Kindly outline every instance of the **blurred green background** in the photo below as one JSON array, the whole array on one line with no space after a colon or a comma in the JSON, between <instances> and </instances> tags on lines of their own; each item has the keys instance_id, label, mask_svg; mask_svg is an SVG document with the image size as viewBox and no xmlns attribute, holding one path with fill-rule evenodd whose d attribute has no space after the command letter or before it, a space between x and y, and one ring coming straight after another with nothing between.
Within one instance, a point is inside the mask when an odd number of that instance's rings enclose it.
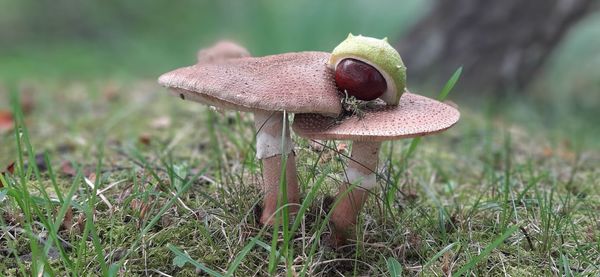
<instances>
[{"instance_id":1,"label":"blurred green background","mask_svg":"<svg viewBox=\"0 0 600 277\"><path fill-rule=\"evenodd\" d=\"M5 78L77 78L111 76L153 77L169 69L194 62L195 54L199 47L206 46L223 37L232 39L244 45L256 56L290 51L317 50L329 51L351 32L380 37L386 36L395 41L427 7L427 1L380 1L376 6L370 1L194 1L77 1L69 0L47 1L21 1L1 0L0 16L1 56L0 74Z\"/></svg>"},{"instance_id":2,"label":"blurred green background","mask_svg":"<svg viewBox=\"0 0 600 277\"><path fill-rule=\"evenodd\" d=\"M426 13L432 2L416 0L402 1L333 0L329 1L277 1L273 0L245 1L224 0L220 1L143 1L139 0L119 1L33 0L0 0L0 81L62 82L72 80L112 80L153 79L160 74L174 68L193 63L197 49L206 46L221 38L233 39L244 45L256 56L292 51L315 50L329 51L350 32L377 37L388 36L391 42L398 41L417 20ZM500 107L490 107L490 103L478 98L477 92L454 92L451 97L465 107L501 114L526 126L533 124L569 134L584 133L593 139L600 134L597 119L600 113L600 14L597 12L587 16L570 31L546 63L544 69L527 91L514 94ZM408 71L409 86L420 93L428 95L436 94L427 84L410 83L410 67Z\"/></svg>"}]
</instances>

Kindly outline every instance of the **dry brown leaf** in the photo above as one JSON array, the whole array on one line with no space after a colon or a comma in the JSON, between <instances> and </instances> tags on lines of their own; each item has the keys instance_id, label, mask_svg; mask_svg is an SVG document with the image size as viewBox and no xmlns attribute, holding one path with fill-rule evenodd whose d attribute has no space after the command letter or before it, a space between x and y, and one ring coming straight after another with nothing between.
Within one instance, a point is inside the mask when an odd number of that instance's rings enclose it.
<instances>
[{"instance_id":1,"label":"dry brown leaf","mask_svg":"<svg viewBox=\"0 0 600 277\"><path fill-rule=\"evenodd\" d=\"M78 227L79 233L83 233L83 232L85 228L85 222L86 220L85 215L84 213L80 213L77 220L76 226Z\"/></svg>"},{"instance_id":2,"label":"dry brown leaf","mask_svg":"<svg viewBox=\"0 0 600 277\"><path fill-rule=\"evenodd\" d=\"M441 269L444 274L444 276L452 276L452 270L453 266L452 264L453 256L451 252L447 252L443 254L441 264Z\"/></svg>"},{"instance_id":3,"label":"dry brown leaf","mask_svg":"<svg viewBox=\"0 0 600 277\"><path fill-rule=\"evenodd\" d=\"M67 161L63 161L60 166L60 172L64 175L69 177L73 177L77 175L77 169L73 167L71 162ZM95 177L95 175L90 175L94 173L93 166L87 166L82 169L83 176L92 177L96 178Z\"/></svg>"},{"instance_id":4,"label":"dry brown leaf","mask_svg":"<svg viewBox=\"0 0 600 277\"><path fill-rule=\"evenodd\" d=\"M73 207L69 206L64 217L60 227L61 230L65 230L69 232L71 232L73 224L73 213L72 208Z\"/></svg>"},{"instance_id":5,"label":"dry brown leaf","mask_svg":"<svg viewBox=\"0 0 600 277\"><path fill-rule=\"evenodd\" d=\"M73 177L74 176L77 174L76 170L72 167L71 163L67 161L64 161L61 165L61 172L66 175L69 176Z\"/></svg>"},{"instance_id":6,"label":"dry brown leaf","mask_svg":"<svg viewBox=\"0 0 600 277\"><path fill-rule=\"evenodd\" d=\"M6 171L12 174L14 173L15 162L12 162L8 167L7 165Z\"/></svg>"},{"instance_id":7,"label":"dry brown leaf","mask_svg":"<svg viewBox=\"0 0 600 277\"><path fill-rule=\"evenodd\" d=\"M144 219L147 212L149 208L149 205L146 203L142 203L140 210L140 219L142 220Z\"/></svg>"},{"instance_id":8,"label":"dry brown leaf","mask_svg":"<svg viewBox=\"0 0 600 277\"><path fill-rule=\"evenodd\" d=\"M5 170L0 173L2 175L6 175L6 173L8 173L13 174L14 172L15 162L13 162L7 166ZM0 188L4 187L3 186L3 185L0 181Z\"/></svg>"},{"instance_id":9,"label":"dry brown leaf","mask_svg":"<svg viewBox=\"0 0 600 277\"><path fill-rule=\"evenodd\" d=\"M139 143L140 143L147 146L150 145L151 141L151 137L150 134L146 133L144 133L140 135L138 139Z\"/></svg>"},{"instance_id":10,"label":"dry brown leaf","mask_svg":"<svg viewBox=\"0 0 600 277\"><path fill-rule=\"evenodd\" d=\"M0 111L0 135L6 133L10 131L14 128L14 119L12 113L7 111Z\"/></svg>"},{"instance_id":11,"label":"dry brown leaf","mask_svg":"<svg viewBox=\"0 0 600 277\"><path fill-rule=\"evenodd\" d=\"M135 211L139 209L141 205L140 204L140 200L138 199L135 199L131 200L130 204L130 208Z\"/></svg>"}]
</instances>

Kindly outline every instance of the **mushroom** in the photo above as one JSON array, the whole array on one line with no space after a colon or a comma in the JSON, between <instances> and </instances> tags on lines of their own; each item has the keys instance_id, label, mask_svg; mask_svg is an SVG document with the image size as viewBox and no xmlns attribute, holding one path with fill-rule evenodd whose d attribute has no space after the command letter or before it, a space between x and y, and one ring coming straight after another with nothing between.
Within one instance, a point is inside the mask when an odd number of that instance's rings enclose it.
<instances>
[{"instance_id":1,"label":"mushroom","mask_svg":"<svg viewBox=\"0 0 600 277\"><path fill-rule=\"evenodd\" d=\"M287 113L315 113L330 116L337 116L342 111L338 92L333 79L333 72L325 66L330 54L325 52L300 52L260 57L246 57L222 60L218 62L201 63L169 72L160 76L158 83L169 88L182 99L194 101L225 109L254 113L256 130L256 156L263 162L263 212L259 221L264 224L272 224L273 216L277 209L282 157L288 155L286 166L287 203L299 203L299 192L294 152L288 126ZM295 212L298 207L291 206L289 212Z\"/></svg>"},{"instance_id":2,"label":"mushroom","mask_svg":"<svg viewBox=\"0 0 600 277\"><path fill-rule=\"evenodd\" d=\"M297 114L294 119L293 128L297 135L310 139L327 140L353 140L351 156L347 166L345 183L339 190L337 195L338 203L334 208L330 219L333 226L332 240L335 245L344 245L357 221L357 217L368 196L369 191L376 188L376 176L380 143L384 141L424 136L441 132L451 127L459 120L460 114L458 110L447 104L419 95L405 92L400 100L399 105L387 105L380 100L375 101L366 107L362 116L352 115L341 120L316 114Z\"/></svg>"},{"instance_id":3,"label":"mushroom","mask_svg":"<svg viewBox=\"0 0 600 277\"><path fill-rule=\"evenodd\" d=\"M230 59L247 57L251 56L247 49L231 41L225 40L220 40L210 48L200 49L197 53L197 62L200 63L221 62Z\"/></svg>"},{"instance_id":4,"label":"mushroom","mask_svg":"<svg viewBox=\"0 0 600 277\"><path fill-rule=\"evenodd\" d=\"M332 241L338 245L344 244L352 227L356 224L357 217L368 195L368 190L376 188L376 176L379 148L382 141L421 136L442 131L454 125L459 120L459 112L453 107L431 99L406 92L406 69L398 52L387 42L387 38L381 39L349 34L347 38L334 49L328 62L328 67L334 71L336 84L339 89L345 92L346 96L342 101L345 111L340 118L331 118L314 114L302 114L296 116L293 127L298 135L312 139L324 140L329 139L346 139L354 141L352 148L351 158L346 171L346 181L338 193L338 205L333 209L331 220L333 226ZM353 184L359 185L357 190L353 190Z\"/></svg>"}]
</instances>

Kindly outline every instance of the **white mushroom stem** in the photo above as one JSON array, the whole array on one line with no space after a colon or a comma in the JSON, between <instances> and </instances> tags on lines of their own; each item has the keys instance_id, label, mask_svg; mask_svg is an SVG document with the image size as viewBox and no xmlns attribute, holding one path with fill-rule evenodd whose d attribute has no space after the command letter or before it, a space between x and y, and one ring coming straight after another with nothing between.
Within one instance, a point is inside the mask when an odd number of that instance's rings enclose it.
<instances>
[{"instance_id":1,"label":"white mushroom stem","mask_svg":"<svg viewBox=\"0 0 600 277\"><path fill-rule=\"evenodd\" d=\"M368 197L369 190L376 188L376 176L378 160L378 154L381 142L366 142L356 141L353 142L351 158L346 171L346 182L340 188L337 196L338 202L332 213L331 220L334 228L332 235L333 242L337 245L343 245L348 237L351 235L359 214Z\"/></svg>"},{"instance_id":2,"label":"white mushroom stem","mask_svg":"<svg viewBox=\"0 0 600 277\"><path fill-rule=\"evenodd\" d=\"M257 131L256 140L256 154L258 159L262 159L272 157L278 155L291 153L293 149L293 143L291 140L289 129L289 123L286 116L285 120L282 112L274 112L262 111L260 112L255 112L255 127ZM282 131L285 126L285 132L282 139Z\"/></svg>"},{"instance_id":3,"label":"white mushroom stem","mask_svg":"<svg viewBox=\"0 0 600 277\"><path fill-rule=\"evenodd\" d=\"M279 196L283 154L287 154L285 175L286 181L287 203L295 204L299 203L299 192L295 160L295 156L293 152L293 143L290 136L287 117L281 112L255 112L255 126L257 131L256 146L257 158L263 161L263 189L264 193L263 206L263 210L260 221L264 224L272 224L275 218L274 214L277 209L278 196ZM297 210L297 206L290 206L288 210L293 213Z\"/></svg>"},{"instance_id":4,"label":"white mushroom stem","mask_svg":"<svg viewBox=\"0 0 600 277\"><path fill-rule=\"evenodd\" d=\"M346 172L347 179L347 183L352 184L357 184L359 189L368 190L372 189L376 187L376 176L378 161L378 155L381 142L374 142L354 141L352 147L351 159L349 160Z\"/></svg>"}]
</instances>

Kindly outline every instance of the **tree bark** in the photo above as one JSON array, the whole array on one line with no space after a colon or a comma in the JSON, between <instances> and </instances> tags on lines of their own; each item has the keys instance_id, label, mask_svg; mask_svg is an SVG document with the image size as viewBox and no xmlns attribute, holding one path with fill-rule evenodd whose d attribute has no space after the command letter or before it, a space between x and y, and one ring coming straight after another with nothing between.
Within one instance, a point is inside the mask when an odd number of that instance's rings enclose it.
<instances>
[{"instance_id":1,"label":"tree bark","mask_svg":"<svg viewBox=\"0 0 600 277\"><path fill-rule=\"evenodd\" d=\"M417 23L409 33L396 45L407 66L410 80L444 82L458 67L463 66L463 77L460 82L461 88L473 91L503 92L513 89L523 89L534 77L548 56L570 28L590 10L593 0L439 0L434 4L430 13Z\"/></svg>"}]
</instances>

